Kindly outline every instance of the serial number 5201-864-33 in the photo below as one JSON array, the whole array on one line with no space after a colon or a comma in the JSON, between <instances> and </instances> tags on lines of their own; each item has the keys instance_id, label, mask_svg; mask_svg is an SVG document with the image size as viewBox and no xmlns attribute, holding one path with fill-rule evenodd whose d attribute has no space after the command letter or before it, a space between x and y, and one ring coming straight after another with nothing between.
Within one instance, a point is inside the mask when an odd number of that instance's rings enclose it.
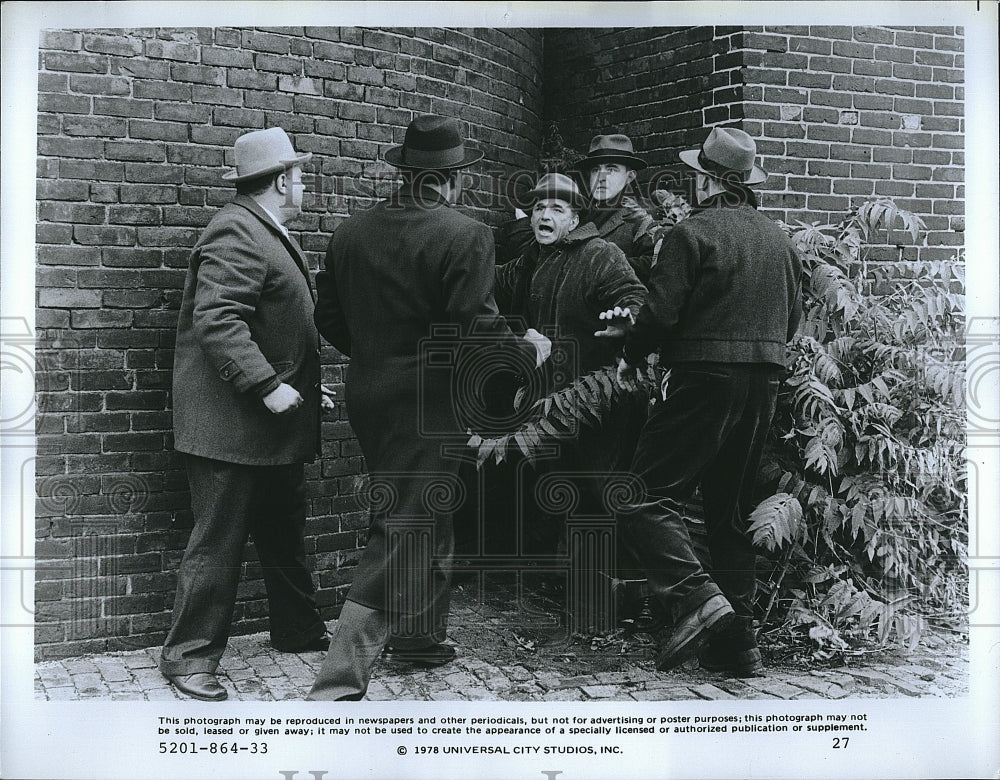
<instances>
[{"instance_id":1,"label":"serial number 5201-864-33","mask_svg":"<svg viewBox=\"0 0 1000 780\"><path fill-rule=\"evenodd\" d=\"M268 742L251 742L245 745L234 742L212 742L201 744L194 742L159 742L159 754L197 754L201 753L220 754L245 753L256 754L266 754L268 750Z\"/></svg>"}]
</instances>

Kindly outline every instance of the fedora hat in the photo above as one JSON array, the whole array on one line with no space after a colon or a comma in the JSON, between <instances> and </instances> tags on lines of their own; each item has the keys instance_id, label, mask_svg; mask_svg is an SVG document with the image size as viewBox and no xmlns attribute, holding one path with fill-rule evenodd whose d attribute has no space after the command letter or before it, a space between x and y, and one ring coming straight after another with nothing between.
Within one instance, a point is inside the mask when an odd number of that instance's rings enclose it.
<instances>
[{"instance_id":1,"label":"fedora hat","mask_svg":"<svg viewBox=\"0 0 1000 780\"><path fill-rule=\"evenodd\" d=\"M620 162L633 169L640 170L648 166L645 162L635 155L631 139L623 134L596 135L591 140L588 154L576 165L577 169L583 171L601 162Z\"/></svg>"},{"instance_id":2,"label":"fedora hat","mask_svg":"<svg viewBox=\"0 0 1000 780\"><path fill-rule=\"evenodd\" d=\"M454 119L432 115L422 115L414 118L407 127L403 144L389 149L385 154L385 161L396 167L419 170L447 170L467 167L483 158L483 152L474 150L466 150L458 121Z\"/></svg>"},{"instance_id":3,"label":"fedora hat","mask_svg":"<svg viewBox=\"0 0 1000 780\"><path fill-rule=\"evenodd\" d=\"M750 135L740 129L716 127L712 129L700 149L688 150L679 153L681 160L690 167L705 174L718 178L733 175L742 176L742 183L747 185L763 183L767 178L768 174L756 164L756 144Z\"/></svg>"},{"instance_id":4,"label":"fedora hat","mask_svg":"<svg viewBox=\"0 0 1000 780\"><path fill-rule=\"evenodd\" d=\"M268 129L252 131L237 138L234 147L235 169L222 175L222 180L240 182L283 170L306 162L312 157L312 153L297 155L285 131L279 127L273 127Z\"/></svg>"},{"instance_id":5,"label":"fedora hat","mask_svg":"<svg viewBox=\"0 0 1000 780\"><path fill-rule=\"evenodd\" d=\"M583 207L585 203L582 193L573 179L563 173L549 173L542 176L531 190L527 194L528 201L532 204L544 198L556 198L567 202L577 208Z\"/></svg>"}]
</instances>

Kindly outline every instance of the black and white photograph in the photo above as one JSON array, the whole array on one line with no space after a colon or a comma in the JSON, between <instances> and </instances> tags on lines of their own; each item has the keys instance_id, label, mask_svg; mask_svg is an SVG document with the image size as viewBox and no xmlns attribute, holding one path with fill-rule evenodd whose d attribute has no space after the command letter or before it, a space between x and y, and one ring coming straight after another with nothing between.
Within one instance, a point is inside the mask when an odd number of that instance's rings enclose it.
<instances>
[{"instance_id":1,"label":"black and white photograph","mask_svg":"<svg viewBox=\"0 0 1000 780\"><path fill-rule=\"evenodd\" d=\"M1000 537L998 531L1000 367L997 3L250 3L9 3L3 5L2 498L2 777L75 778L992 777L1000 770Z\"/></svg>"}]
</instances>

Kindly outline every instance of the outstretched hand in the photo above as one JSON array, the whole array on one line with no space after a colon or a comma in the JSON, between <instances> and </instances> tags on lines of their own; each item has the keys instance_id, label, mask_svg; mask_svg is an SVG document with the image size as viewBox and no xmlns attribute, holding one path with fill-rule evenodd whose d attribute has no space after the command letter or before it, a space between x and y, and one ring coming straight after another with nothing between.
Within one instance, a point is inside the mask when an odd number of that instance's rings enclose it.
<instances>
[{"instance_id":1,"label":"outstretched hand","mask_svg":"<svg viewBox=\"0 0 1000 780\"><path fill-rule=\"evenodd\" d=\"M619 357L616 372L616 383L622 388L630 392L635 392L638 388L637 368L628 364L623 357Z\"/></svg>"},{"instance_id":2,"label":"outstretched hand","mask_svg":"<svg viewBox=\"0 0 1000 780\"><path fill-rule=\"evenodd\" d=\"M635 324L635 319L629 307L622 308L617 306L613 309L610 309L599 314L599 319L608 321L607 327L594 333L594 337L611 338L620 338L625 336L631 326Z\"/></svg>"}]
</instances>

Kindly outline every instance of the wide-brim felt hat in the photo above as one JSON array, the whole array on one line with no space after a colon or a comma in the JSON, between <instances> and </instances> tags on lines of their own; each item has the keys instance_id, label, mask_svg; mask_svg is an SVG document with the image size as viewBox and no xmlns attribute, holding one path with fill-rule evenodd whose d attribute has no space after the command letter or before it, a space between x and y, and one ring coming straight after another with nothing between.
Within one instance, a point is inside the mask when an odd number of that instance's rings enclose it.
<instances>
[{"instance_id":1,"label":"wide-brim felt hat","mask_svg":"<svg viewBox=\"0 0 1000 780\"><path fill-rule=\"evenodd\" d=\"M304 163L313 157L311 153L296 154L291 142L284 130L278 126L269 129L252 131L239 137L234 144L234 153L235 169L222 175L222 179L226 181L240 182L281 171Z\"/></svg>"},{"instance_id":2,"label":"wide-brim felt hat","mask_svg":"<svg viewBox=\"0 0 1000 780\"><path fill-rule=\"evenodd\" d=\"M640 170L647 167L647 163L635 155L632 140L624 134L610 134L608 135L597 135L592 138L587 155L575 165L576 169L584 171L602 162L618 162L624 164L631 169Z\"/></svg>"},{"instance_id":3,"label":"wide-brim felt hat","mask_svg":"<svg viewBox=\"0 0 1000 780\"><path fill-rule=\"evenodd\" d=\"M585 207L585 200L579 188L572 178L562 173L549 173L542 176L535 185L527 194L527 200L532 204L544 198L553 198L562 200L577 208Z\"/></svg>"},{"instance_id":4,"label":"wide-brim felt hat","mask_svg":"<svg viewBox=\"0 0 1000 780\"><path fill-rule=\"evenodd\" d=\"M680 159L691 168L716 178L737 178L744 184L749 185L763 183L769 175L756 162L756 145L752 137L744 131L734 128L713 128L699 149L687 150L679 153Z\"/></svg>"},{"instance_id":5,"label":"wide-brim felt hat","mask_svg":"<svg viewBox=\"0 0 1000 780\"><path fill-rule=\"evenodd\" d=\"M384 158L388 163L398 168L418 170L447 170L463 168L473 164L483 158L484 152L466 148L463 140L459 122L455 119L431 115L423 115L414 118L407 127L403 144L392 148L387 151Z\"/></svg>"}]
</instances>

